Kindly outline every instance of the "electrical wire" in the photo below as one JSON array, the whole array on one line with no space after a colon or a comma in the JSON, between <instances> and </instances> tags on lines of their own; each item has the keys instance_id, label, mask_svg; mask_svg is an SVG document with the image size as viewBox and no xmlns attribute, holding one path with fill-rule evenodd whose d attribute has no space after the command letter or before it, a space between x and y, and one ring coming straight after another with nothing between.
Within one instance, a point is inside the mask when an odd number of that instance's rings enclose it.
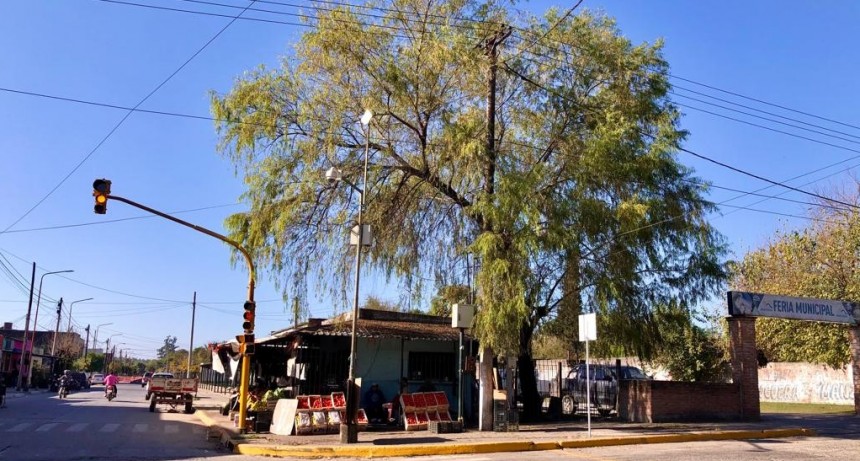
<instances>
[{"instance_id":1,"label":"electrical wire","mask_svg":"<svg viewBox=\"0 0 860 461\"><path fill-rule=\"evenodd\" d=\"M64 229L113 223L143 219L149 219L157 217L157 216L149 214L150 215L145 215L92 222L62 225L49 226L36 228L22 229L7 231L7 233L17 233ZM179 211L172 212L168 212L168 214L181 214L194 212L218 208L236 206L241 205L238 203L231 204L226 204Z\"/></svg>"},{"instance_id":2,"label":"electrical wire","mask_svg":"<svg viewBox=\"0 0 860 461\"><path fill-rule=\"evenodd\" d=\"M688 82L738 97L807 116L857 129L860 127L766 101L669 73L669 77ZM517 36L524 43L531 41L530 45L518 49L514 57L518 57L523 53L528 52L545 58L550 56L540 54L530 49L548 37L552 30L570 15L580 2L578 2L552 26L538 36L538 33L521 27L511 27L517 32L538 37L533 39ZM430 13L416 19L430 25L449 26L451 20L465 22L478 26L497 27L506 25L493 21L483 21L455 16L438 15ZM403 14L400 10L376 6L374 7L344 2L318 0L313 2L349 7L356 16L385 20L386 16L355 11L360 9ZM104 2L186 13L223 17L232 17L228 15L166 7L114 0L99 0ZM258 3L277 5L298 8L306 7L317 12L334 12L334 9L283 2L258 0ZM271 14L290 16L312 21L315 17L304 14L254 8L248 8L248 10ZM336 21L364 27L372 25L401 32L408 31L406 27L389 26L358 21L335 19ZM242 17L241 20L252 20L309 28L313 28L313 24L268 20L256 18ZM238 6L210 1L192 0L179 0L185 2L234 9L243 8ZM547 41L560 45L582 50L578 45L551 38ZM818 126L813 124L770 113L771 115L796 121L803 124ZM481 29L477 29L485 33L492 32L491 28ZM443 22L428 21L427 18L436 18ZM543 43L543 46L555 51L559 50ZM467 27L454 24L455 27ZM821 128L830 131L836 131L826 128ZM404 35L399 38L409 38ZM696 91L684 88L688 91ZM737 104L743 107L750 107Z\"/></svg>"},{"instance_id":3,"label":"electrical wire","mask_svg":"<svg viewBox=\"0 0 860 461\"><path fill-rule=\"evenodd\" d=\"M803 190L742 169L717 160L683 147L678 146L678 150L686 153L719 166L770 184L833 203L839 204L854 209L860 209L857 205L852 204ZM541 90L572 103L583 108L579 103L535 81L535 79L523 75L518 71L506 65L503 69ZM636 129L643 136L655 139L655 136L642 130Z\"/></svg>"},{"instance_id":4,"label":"electrical wire","mask_svg":"<svg viewBox=\"0 0 860 461\"><path fill-rule=\"evenodd\" d=\"M55 186L20 217L0 232L1 235L13 227L31 213L49 197L97 151L124 123L135 111L131 110L124 116L114 126L73 168L68 174L62 178L56 186ZM248 6L230 21L215 34L201 47L187 59L175 70L164 79L157 85L134 106L136 110L165 85L203 51L241 16L257 0L251 0Z\"/></svg>"}]
</instances>

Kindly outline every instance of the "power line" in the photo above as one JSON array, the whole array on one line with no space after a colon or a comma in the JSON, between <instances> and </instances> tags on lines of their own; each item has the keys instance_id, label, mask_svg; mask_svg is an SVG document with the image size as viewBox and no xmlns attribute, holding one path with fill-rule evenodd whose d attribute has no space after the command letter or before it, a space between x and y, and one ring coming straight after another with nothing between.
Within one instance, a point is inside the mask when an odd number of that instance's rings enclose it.
<instances>
[{"instance_id":1,"label":"power line","mask_svg":"<svg viewBox=\"0 0 860 461\"><path fill-rule=\"evenodd\" d=\"M2 231L0 231L1 235L12 228L27 216L47 199L99 149L124 123L135 111L131 109L126 115L122 117L118 123L97 143L95 147L86 154L82 160L77 163L67 175L63 177L57 185L53 188L20 217ZM251 0L251 3L241 12L223 27L174 71L163 80L132 108L136 109L144 103L190 63L195 58L201 53L242 15L257 0Z\"/></svg>"},{"instance_id":2,"label":"power line","mask_svg":"<svg viewBox=\"0 0 860 461\"><path fill-rule=\"evenodd\" d=\"M773 128L736 118L688 105L676 102L675 104L682 107L685 107L705 113L737 122L774 132L809 141L839 149L853 152L860 153L860 150L838 145L797 134ZM860 142L842 138L838 138L849 142L860 144ZM825 134L826 136L835 137L835 136Z\"/></svg>"},{"instance_id":3,"label":"power line","mask_svg":"<svg viewBox=\"0 0 860 461\"><path fill-rule=\"evenodd\" d=\"M746 175L770 184L792 190L809 196L855 209L860 209L858 206L797 188L733 166L683 147L677 146L678 150L689 154L701 159L741 174ZM581 108L589 110L577 102L545 86L538 83L533 79L523 75L518 71L505 64L504 69L545 92L552 94L567 101L572 103ZM655 136L642 130L636 129L642 135L655 140Z\"/></svg>"},{"instance_id":4,"label":"power line","mask_svg":"<svg viewBox=\"0 0 860 461\"><path fill-rule=\"evenodd\" d=\"M785 106L735 92L723 89L710 85L672 74L667 74L672 78L684 81L717 91L760 103L766 105L779 108L784 110L840 125L851 128L860 130L860 126L853 125L829 118L817 115Z\"/></svg>"},{"instance_id":5,"label":"power line","mask_svg":"<svg viewBox=\"0 0 860 461\"><path fill-rule=\"evenodd\" d=\"M144 219L149 219L157 216L151 215L142 215L140 216L122 218L93 222L62 225L49 226L36 228L22 229L8 231L5 233L15 233L30 232L63 229L105 224ZM206 210L239 205L237 202L233 204L226 204L179 211L171 212L168 214L180 214Z\"/></svg>"},{"instance_id":6,"label":"power line","mask_svg":"<svg viewBox=\"0 0 860 461\"><path fill-rule=\"evenodd\" d=\"M772 112L760 109L754 107L711 95L706 93L694 90L678 85L672 85L672 93L676 95L708 104L714 105L718 107L724 107L713 103L707 102L678 93L673 90L681 90L711 99L758 112L785 120L787 120L808 126L820 129L834 133L860 139L860 136L855 135L842 131L836 130L820 125L785 116ZM727 109L731 111L736 109Z\"/></svg>"}]
</instances>

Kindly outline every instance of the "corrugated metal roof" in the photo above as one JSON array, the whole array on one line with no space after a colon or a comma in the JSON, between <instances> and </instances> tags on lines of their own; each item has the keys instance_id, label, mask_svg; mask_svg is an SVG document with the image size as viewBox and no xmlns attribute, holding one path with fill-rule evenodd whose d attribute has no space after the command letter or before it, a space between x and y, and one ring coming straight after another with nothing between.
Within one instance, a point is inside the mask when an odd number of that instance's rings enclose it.
<instances>
[{"instance_id":1,"label":"corrugated metal roof","mask_svg":"<svg viewBox=\"0 0 860 461\"><path fill-rule=\"evenodd\" d=\"M360 318L357 323L356 335L360 337L396 338L413 339L438 340L449 341L459 339L459 331L449 325L414 323L414 322L379 320L366 320ZM337 321L321 325L317 330L309 333L316 335L323 335L350 336L352 331L352 321L347 319L343 321Z\"/></svg>"},{"instance_id":2,"label":"corrugated metal roof","mask_svg":"<svg viewBox=\"0 0 860 461\"><path fill-rule=\"evenodd\" d=\"M360 309L356 332L357 337L392 338L450 341L459 339L459 330L451 327L450 318L421 314L416 314L366 309ZM352 313L348 313L329 319L311 319L305 324L295 327L274 332L268 337L257 339L257 343L273 342L283 338L301 335L349 336L352 332Z\"/></svg>"}]
</instances>

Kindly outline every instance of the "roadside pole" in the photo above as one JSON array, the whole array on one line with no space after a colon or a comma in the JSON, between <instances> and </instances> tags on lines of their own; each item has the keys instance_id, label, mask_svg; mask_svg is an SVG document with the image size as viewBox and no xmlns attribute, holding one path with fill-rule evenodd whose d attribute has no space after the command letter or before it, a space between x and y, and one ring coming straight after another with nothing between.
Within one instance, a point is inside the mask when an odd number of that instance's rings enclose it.
<instances>
[{"instance_id":1,"label":"roadside pole","mask_svg":"<svg viewBox=\"0 0 860 461\"><path fill-rule=\"evenodd\" d=\"M93 184L95 203L94 211L98 214L106 214L108 199L116 200L180 224L220 240L232 246L244 256L249 272L247 295L247 301L254 303L255 278L255 268L251 257L247 250L236 242L220 234L200 226L195 225L157 210L125 198L110 194L111 181L104 179L96 179ZM242 373L240 378L239 411L238 428L242 433L246 432L247 409L250 375L250 354L246 353L246 344L241 344L242 358Z\"/></svg>"},{"instance_id":2,"label":"roadside pole","mask_svg":"<svg viewBox=\"0 0 860 461\"><path fill-rule=\"evenodd\" d=\"M588 435L590 439L592 434L591 425L591 385L589 357L589 341L597 340L596 317L595 313L583 314L578 316L579 324L579 342L585 342L586 352L586 403L587 423Z\"/></svg>"}]
</instances>

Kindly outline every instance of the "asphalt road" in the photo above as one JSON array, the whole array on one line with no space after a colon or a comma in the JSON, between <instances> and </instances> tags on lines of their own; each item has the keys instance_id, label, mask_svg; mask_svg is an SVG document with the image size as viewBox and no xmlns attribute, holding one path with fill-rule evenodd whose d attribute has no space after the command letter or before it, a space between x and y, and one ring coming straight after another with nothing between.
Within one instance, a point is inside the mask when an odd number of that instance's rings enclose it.
<instances>
[{"instance_id":1,"label":"asphalt road","mask_svg":"<svg viewBox=\"0 0 860 461\"><path fill-rule=\"evenodd\" d=\"M169 407L160 404L154 413L150 413L141 385L119 384L117 399L109 403L104 397L102 386L75 392L66 399L59 399L56 394L39 391L19 398L10 398L6 408L0 409L0 460L28 461L47 460L57 461L96 460L183 460L236 458L212 440L207 439L207 429L195 415L169 411Z\"/></svg>"},{"instance_id":2,"label":"asphalt road","mask_svg":"<svg viewBox=\"0 0 860 461\"><path fill-rule=\"evenodd\" d=\"M860 451L860 441L854 440L819 437L817 438L799 438L739 441L723 441L605 447L544 451L524 453L497 453L477 455L440 456L422 457L419 461L522 461L526 459L530 461L639 461L658 460L681 461L771 461L775 460L798 461L802 460L857 461ZM392 460L401 458L379 458L383 460Z\"/></svg>"}]
</instances>

